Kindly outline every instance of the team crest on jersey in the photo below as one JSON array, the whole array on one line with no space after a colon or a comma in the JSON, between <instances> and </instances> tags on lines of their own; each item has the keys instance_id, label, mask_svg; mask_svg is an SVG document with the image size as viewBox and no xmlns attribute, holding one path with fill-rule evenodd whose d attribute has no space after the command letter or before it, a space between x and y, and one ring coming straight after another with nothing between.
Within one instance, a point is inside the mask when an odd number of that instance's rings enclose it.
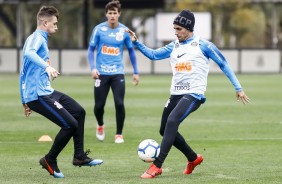
<instances>
[{"instance_id":1,"label":"team crest on jersey","mask_svg":"<svg viewBox=\"0 0 282 184\"><path fill-rule=\"evenodd\" d=\"M101 83L101 80L100 79L96 79L95 82L95 87L99 87Z\"/></svg>"},{"instance_id":2,"label":"team crest on jersey","mask_svg":"<svg viewBox=\"0 0 282 184\"><path fill-rule=\"evenodd\" d=\"M179 48L179 43L177 41L175 44L175 48Z\"/></svg>"},{"instance_id":3,"label":"team crest on jersey","mask_svg":"<svg viewBox=\"0 0 282 184\"><path fill-rule=\"evenodd\" d=\"M193 42L192 41L191 46L197 46L199 44L197 42Z\"/></svg>"},{"instance_id":4,"label":"team crest on jersey","mask_svg":"<svg viewBox=\"0 0 282 184\"><path fill-rule=\"evenodd\" d=\"M124 32L125 32L123 28L122 29L121 28L117 34L116 32L116 40L118 41L122 41L123 39Z\"/></svg>"},{"instance_id":5,"label":"team crest on jersey","mask_svg":"<svg viewBox=\"0 0 282 184\"><path fill-rule=\"evenodd\" d=\"M103 31L107 31L109 29L105 26L102 26L101 29Z\"/></svg>"}]
</instances>

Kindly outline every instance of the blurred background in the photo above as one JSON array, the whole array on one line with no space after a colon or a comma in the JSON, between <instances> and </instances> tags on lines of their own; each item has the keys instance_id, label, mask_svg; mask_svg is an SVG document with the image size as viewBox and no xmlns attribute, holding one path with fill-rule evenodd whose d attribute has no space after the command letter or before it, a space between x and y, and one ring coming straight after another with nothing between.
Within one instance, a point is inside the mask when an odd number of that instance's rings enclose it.
<instances>
[{"instance_id":1,"label":"blurred background","mask_svg":"<svg viewBox=\"0 0 282 184\"><path fill-rule=\"evenodd\" d=\"M281 73L282 26L282 0L120 0L122 7L120 22L124 24L137 33L139 39L149 47L156 48L168 43L176 39L172 27L173 18L183 9L188 9L195 13L196 20L195 33L196 34L216 44L224 53L236 73ZM21 50L25 40L36 28L36 15L41 5L53 5L60 11L59 26L59 31L49 39L49 43L50 53L53 58L54 64L63 74L80 74L89 73L89 69L87 61L87 49L89 40L94 26L106 20L104 9L109 0L0 0L0 72L19 72L21 56ZM166 62L153 64L149 62L145 63L139 62L141 73L170 73L167 60ZM124 54L126 68L126 72L132 73L128 54ZM211 72L219 72L217 66L211 65ZM138 60L148 60L141 55L137 52ZM70 66L70 61L73 62Z\"/></svg>"}]
</instances>

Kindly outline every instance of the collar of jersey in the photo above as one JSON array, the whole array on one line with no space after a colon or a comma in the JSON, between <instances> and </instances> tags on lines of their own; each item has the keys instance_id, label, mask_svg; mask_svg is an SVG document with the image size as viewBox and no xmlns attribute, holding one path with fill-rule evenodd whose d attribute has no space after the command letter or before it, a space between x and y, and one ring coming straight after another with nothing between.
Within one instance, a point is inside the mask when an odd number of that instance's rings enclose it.
<instances>
[{"instance_id":1,"label":"collar of jersey","mask_svg":"<svg viewBox=\"0 0 282 184\"><path fill-rule=\"evenodd\" d=\"M194 33L192 36L193 37L188 38L188 39L182 42L182 44L187 44L191 42L195 37Z\"/></svg>"},{"instance_id":2,"label":"collar of jersey","mask_svg":"<svg viewBox=\"0 0 282 184\"><path fill-rule=\"evenodd\" d=\"M48 32L41 30L37 29L36 32L39 32L46 40L48 37Z\"/></svg>"}]
</instances>

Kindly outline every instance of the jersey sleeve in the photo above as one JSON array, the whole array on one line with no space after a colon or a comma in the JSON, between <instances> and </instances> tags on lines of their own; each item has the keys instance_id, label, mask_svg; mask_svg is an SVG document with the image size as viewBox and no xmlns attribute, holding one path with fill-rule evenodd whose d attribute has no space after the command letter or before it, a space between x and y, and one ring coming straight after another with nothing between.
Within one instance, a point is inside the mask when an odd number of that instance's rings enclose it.
<instances>
[{"instance_id":1,"label":"jersey sleeve","mask_svg":"<svg viewBox=\"0 0 282 184\"><path fill-rule=\"evenodd\" d=\"M88 52L88 61L91 71L96 68L95 64L94 53L96 46L97 45L99 41L99 37L98 32L99 27L96 26L93 30L92 33L89 43Z\"/></svg>"},{"instance_id":2,"label":"jersey sleeve","mask_svg":"<svg viewBox=\"0 0 282 184\"><path fill-rule=\"evenodd\" d=\"M174 42L169 43L171 44L166 45L163 47L156 49L152 49L146 46L142 43L137 40L138 41L133 42L133 43L138 50L147 57L152 60L159 60L164 59L170 57L170 55L174 47Z\"/></svg>"},{"instance_id":3,"label":"jersey sleeve","mask_svg":"<svg viewBox=\"0 0 282 184\"><path fill-rule=\"evenodd\" d=\"M25 52L24 50L23 56L40 67L44 69L48 66L48 63L43 60L37 53L37 52L39 49L43 44L43 40L39 37L35 36L34 38L28 40L28 43L26 45Z\"/></svg>"},{"instance_id":4,"label":"jersey sleeve","mask_svg":"<svg viewBox=\"0 0 282 184\"><path fill-rule=\"evenodd\" d=\"M212 59L220 68L224 73L230 81L234 87L236 91L241 91L242 89L241 85L236 76L234 72L231 68L228 62L216 46L212 43L206 40L200 40L200 46L203 53L208 59Z\"/></svg>"}]
</instances>

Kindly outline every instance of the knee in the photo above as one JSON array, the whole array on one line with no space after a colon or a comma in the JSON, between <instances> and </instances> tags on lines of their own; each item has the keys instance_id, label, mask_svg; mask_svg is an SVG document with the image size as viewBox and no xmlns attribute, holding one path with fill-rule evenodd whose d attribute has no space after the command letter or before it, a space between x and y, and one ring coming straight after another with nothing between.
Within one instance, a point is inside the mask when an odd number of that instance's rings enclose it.
<instances>
[{"instance_id":1,"label":"knee","mask_svg":"<svg viewBox=\"0 0 282 184\"><path fill-rule=\"evenodd\" d=\"M115 105L117 109L124 109L124 103L122 102L117 102Z\"/></svg>"}]
</instances>

